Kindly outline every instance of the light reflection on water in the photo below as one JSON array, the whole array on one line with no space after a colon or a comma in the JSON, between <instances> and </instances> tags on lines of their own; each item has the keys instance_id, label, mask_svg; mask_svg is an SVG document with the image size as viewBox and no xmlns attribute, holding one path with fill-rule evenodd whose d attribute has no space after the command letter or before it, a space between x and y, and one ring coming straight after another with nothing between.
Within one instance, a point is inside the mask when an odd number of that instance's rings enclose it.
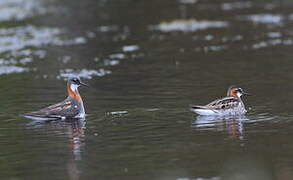
<instances>
[{"instance_id":1,"label":"light reflection on water","mask_svg":"<svg viewBox=\"0 0 293 180\"><path fill-rule=\"evenodd\" d=\"M72 69L68 69L62 70L61 69L60 76L56 77L59 78L61 77L66 79L67 78L73 76L71 75L77 76L81 77L79 78L91 79L95 76L102 77L100 76L104 76L111 73L111 71L107 70L105 70L101 68L102 69L95 70L83 69L77 72Z\"/></svg>"},{"instance_id":2,"label":"light reflection on water","mask_svg":"<svg viewBox=\"0 0 293 180\"><path fill-rule=\"evenodd\" d=\"M29 0L2 0L0 3L0 21L9 21L14 20L19 21L34 17L34 16L46 14L47 10L47 8L41 6L41 1Z\"/></svg>"},{"instance_id":3,"label":"light reflection on water","mask_svg":"<svg viewBox=\"0 0 293 180\"><path fill-rule=\"evenodd\" d=\"M251 21L254 23L258 23L271 24L282 25L281 22L282 24L283 17L281 15L267 14L256 14L254 15L248 15L240 17L238 18L241 19Z\"/></svg>"},{"instance_id":4,"label":"light reflection on water","mask_svg":"<svg viewBox=\"0 0 293 180\"><path fill-rule=\"evenodd\" d=\"M164 22L158 25L152 26L150 26L150 30L157 30L165 32L177 31L181 31L185 32L202 30L210 28L224 28L228 26L228 23L223 21L203 21L205 20L200 21L192 19L190 20L175 20L171 22Z\"/></svg>"},{"instance_id":5,"label":"light reflection on water","mask_svg":"<svg viewBox=\"0 0 293 180\"><path fill-rule=\"evenodd\" d=\"M222 3L221 6L222 10L227 11L242 9L251 8L252 6L252 2L250 1L240 1L238 2L230 2Z\"/></svg>"}]
</instances>

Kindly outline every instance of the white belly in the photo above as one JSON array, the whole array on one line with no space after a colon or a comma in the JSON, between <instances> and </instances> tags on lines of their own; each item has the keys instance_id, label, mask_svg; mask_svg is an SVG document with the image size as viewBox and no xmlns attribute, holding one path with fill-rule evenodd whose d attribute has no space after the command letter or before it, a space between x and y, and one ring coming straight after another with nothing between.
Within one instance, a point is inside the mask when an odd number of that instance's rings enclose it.
<instances>
[{"instance_id":1,"label":"white belly","mask_svg":"<svg viewBox=\"0 0 293 180\"><path fill-rule=\"evenodd\" d=\"M85 111L84 106L82 101L81 104L80 113L79 114L74 117L76 118L85 118Z\"/></svg>"},{"instance_id":2,"label":"white belly","mask_svg":"<svg viewBox=\"0 0 293 180\"><path fill-rule=\"evenodd\" d=\"M212 110L206 109L192 109L192 111L200 115L205 115L203 116L210 115L218 115L218 113Z\"/></svg>"},{"instance_id":3,"label":"white belly","mask_svg":"<svg viewBox=\"0 0 293 180\"><path fill-rule=\"evenodd\" d=\"M246 113L247 111L243 108L232 108L234 109L220 110L203 109L192 109L192 111L200 115L207 116L219 116L236 115L241 115Z\"/></svg>"}]
</instances>

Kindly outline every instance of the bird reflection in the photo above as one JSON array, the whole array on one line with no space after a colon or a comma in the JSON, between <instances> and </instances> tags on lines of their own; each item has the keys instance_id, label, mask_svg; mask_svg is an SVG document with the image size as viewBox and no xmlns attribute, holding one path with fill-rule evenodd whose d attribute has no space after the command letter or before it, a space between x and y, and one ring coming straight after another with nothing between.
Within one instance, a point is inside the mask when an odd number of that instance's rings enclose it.
<instances>
[{"instance_id":1,"label":"bird reflection","mask_svg":"<svg viewBox=\"0 0 293 180\"><path fill-rule=\"evenodd\" d=\"M70 139L70 145L71 151L73 155L73 159L76 160L80 160L82 159L81 154L81 147L85 144L83 144L85 125L85 120L81 120L79 119L77 120L66 122L68 125L67 127L68 131L67 131L69 135Z\"/></svg>"},{"instance_id":2,"label":"bird reflection","mask_svg":"<svg viewBox=\"0 0 293 180\"><path fill-rule=\"evenodd\" d=\"M227 131L230 137L234 139L243 140L244 138L244 131L243 122L247 120L249 120L244 116L226 116L222 117L218 116L197 116L196 120L193 121L192 126L193 127L199 130L208 130L223 131Z\"/></svg>"},{"instance_id":3,"label":"bird reflection","mask_svg":"<svg viewBox=\"0 0 293 180\"><path fill-rule=\"evenodd\" d=\"M281 158L277 158L276 163L274 165L274 173L277 180L292 180L293 178L293 161L289 158L283 157L279 157Z\"/></svg>"},{"instance_id":4,"label":"bird reflection","mask_svg":"<svg viewBox=\"0 0 293 180\"><path fill-rule=\"evenodd\" d=\"M78 180L80 179L81 171L78 167L78 162L82 160L82 153L85 146L85 141L84 143L85 135L86 123L85 119L67 119L69 120L61 121L33 121L29 122L27 127L31 129L32 130L38 130L42 129L42 132L45 128L47 133L49 131L48 135L51 136L61 135L67 139L68 139L68 145L69 159L67 165L67 173L69 177L70 180Z\"/></svg>"},{"instance_id":5,"label":"bird reflection","mask_svg":"<svg viewBox=\"0 0 293 180\"><path fill-rule=\"evenodd\" d=\"M82 160L82 154L81 156L82 151L81 149L83 148L85 144L84 141L85 133L84 133L86 122L85 124L85 119L74 119L76 120L72 120L65 122L67 124L66 129L67 127L67 132L69 136L69 142L70 148L69 148L71 155L68 163L67 166L69 178L71 180L79 180L81 171L78 169L77 162L78 161Z\"/></svg>"}]
</instances>

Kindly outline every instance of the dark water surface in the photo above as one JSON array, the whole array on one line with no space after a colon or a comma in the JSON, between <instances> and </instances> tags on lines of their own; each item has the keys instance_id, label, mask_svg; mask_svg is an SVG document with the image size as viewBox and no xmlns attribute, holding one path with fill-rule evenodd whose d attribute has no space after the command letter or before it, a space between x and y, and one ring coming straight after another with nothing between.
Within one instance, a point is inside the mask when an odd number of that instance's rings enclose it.
<instances>
[{"instance_id":1,"label":"dark water surface","mask_svg":"<svg viewBox=\"0 0 293 180\"><path fill-rule=\"evenodd\" d=\"M255 1L241 0L153 0L145 1L123 0L84 0L80 1L62 0L0 0L0 7L0 121L0 179L17 180L52 179L89 180L93 179L172 180L293 180L293 75L292 71L293 35L293 3L288 0ZM62 100L66 95L64 78L72 74L76 74L82 77L85 82L91 84L92 89L80 88L88 115L85 121L40 123L23 118L19 115ZM197 117L189 111L189 104L204 104L214 99L225 95L226 89L233 84L239 85L254 95L244 99L249 112L246 116L222 118Z\"/></svg>"}]
</instances>

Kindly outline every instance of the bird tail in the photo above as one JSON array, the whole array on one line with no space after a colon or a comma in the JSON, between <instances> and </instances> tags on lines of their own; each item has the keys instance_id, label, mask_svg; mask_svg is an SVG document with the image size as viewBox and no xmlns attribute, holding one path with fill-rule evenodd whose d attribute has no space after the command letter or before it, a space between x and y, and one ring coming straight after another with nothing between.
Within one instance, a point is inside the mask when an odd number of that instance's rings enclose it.
<instances>
[{"instance_id":1,"label":"bird tail","mask_svg":"<svg viewBox=\"0 0 293 180\"><path fill-rule=\"evenodd\" d=\"M190 108L191 111L199 115L216 115L217 113L217 112L205 106L191 105Z\"/></svg>"},{"instance_id":2,"label":"bird tail","mask_svg":"<svg viewBox=\"0 0 293 180\"><path fill-rule=\"evenodd\" d=\"M27 113L22 115L23 117L34 120L45 121L49 121L61 119L63 118L57 115L48 115L38 114L34 112L31 113Z\"/></svg>"}]
</instances>

